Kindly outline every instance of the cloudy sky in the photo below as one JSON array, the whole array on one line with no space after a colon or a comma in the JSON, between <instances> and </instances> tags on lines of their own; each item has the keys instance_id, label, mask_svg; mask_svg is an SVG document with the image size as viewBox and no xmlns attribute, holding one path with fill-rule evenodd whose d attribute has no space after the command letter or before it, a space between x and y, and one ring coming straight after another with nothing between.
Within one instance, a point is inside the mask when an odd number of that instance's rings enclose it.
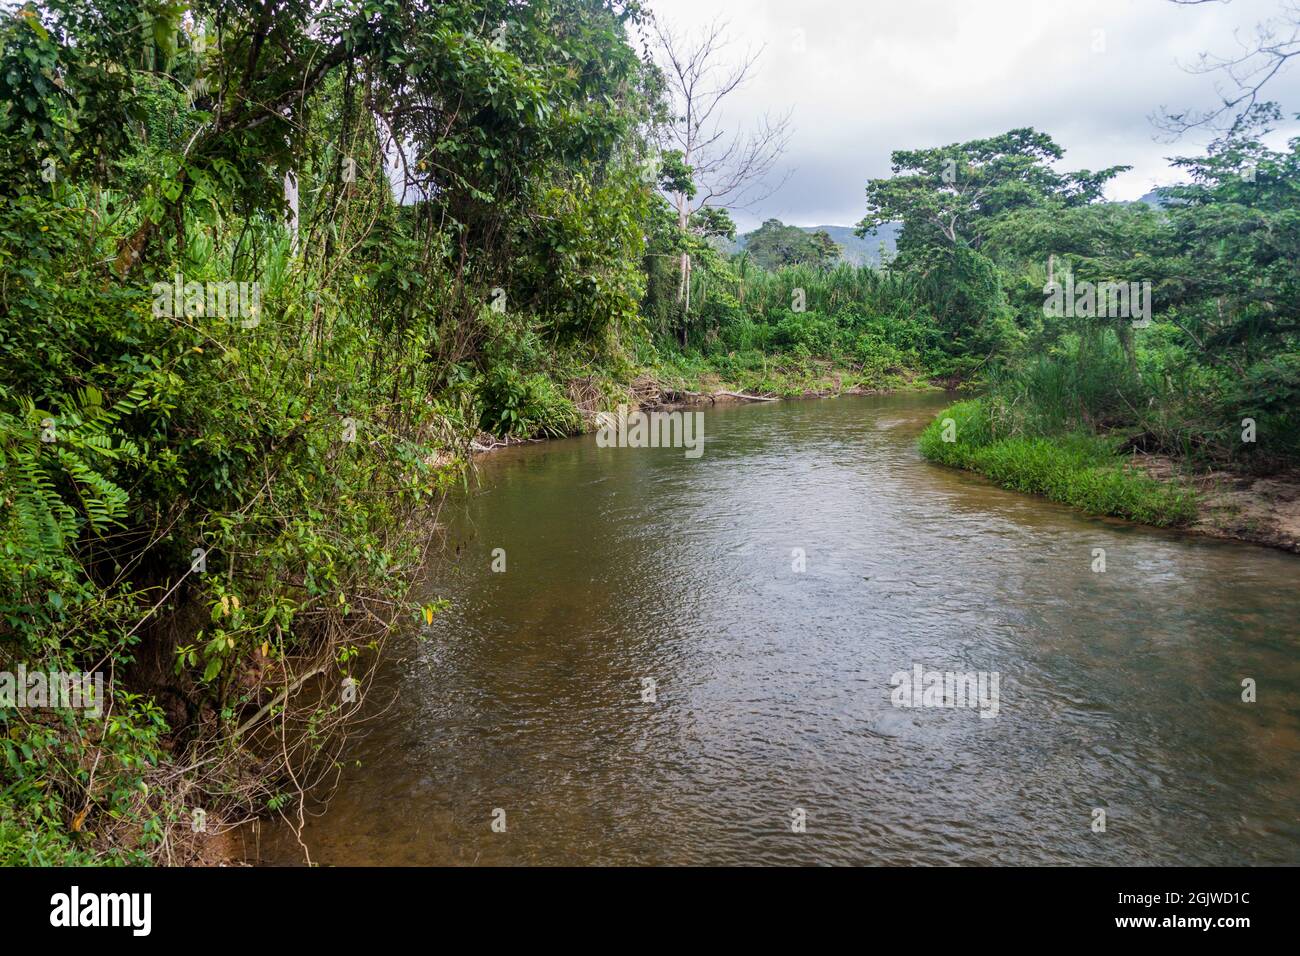
<instances>
[{"instance_id":1,"label":"cloudy sky","mask_svg":"<svg viewBox=\"0 0 1300 956\"><path fill-rule=\"evenodd\" d=\"M752 122L753 117L792 108L795 131L781 168L792 172L780 191L735 216L744 229L772 216L797 225L852 224L862 217L865 180L889 174L890 150L945 145L1029 125L1051 134L1067 153L1059 168L1099 168L1124 162L1135 168L1113 181L1108 198L1126 200L1178 179L1166 157L1200 153L1208 136L1190 136L1168 143L1149 119L1161 106L1176 110L1215 105L1217 75L1196 75L1186 70L1203 50L1229 56L1254 36L1256 24L1278 15L1287 0L1233 0L1185 6L1159 0L649 0L657 16L681 31L694 31L717 17L728 22L732 56L763 48L751 81L728 101L727 124ZM1293 115L1300 111L1300 64L1294 64L1267 89ZM1300 130L1294 122L1272 137L1279 145Z\"/></svg>"}]
</instances>

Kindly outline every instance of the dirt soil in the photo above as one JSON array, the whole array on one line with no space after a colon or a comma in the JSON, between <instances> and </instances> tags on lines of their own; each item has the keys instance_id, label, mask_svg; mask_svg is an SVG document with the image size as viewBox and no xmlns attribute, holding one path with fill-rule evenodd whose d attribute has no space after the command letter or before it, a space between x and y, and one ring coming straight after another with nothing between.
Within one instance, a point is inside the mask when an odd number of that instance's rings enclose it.
<instances>
[{"instance_id":1,"label":"dirt soil","mask_svg":"<svg viewBox=\"0 0 1300 956\"><path fill-rule=\"evenodd\" d=\"M1168 481L1180 478L1191 483L1199 493L1200 516L1187 530L1220 538L1246 541L1300 553L1300 474L1293 473L1264 477L1257 477L1222 471L1214 471L1187 478L1167 456L1140 454L1133 455L1132 462L1157 480Z\"/></svg>"}]
</instances>

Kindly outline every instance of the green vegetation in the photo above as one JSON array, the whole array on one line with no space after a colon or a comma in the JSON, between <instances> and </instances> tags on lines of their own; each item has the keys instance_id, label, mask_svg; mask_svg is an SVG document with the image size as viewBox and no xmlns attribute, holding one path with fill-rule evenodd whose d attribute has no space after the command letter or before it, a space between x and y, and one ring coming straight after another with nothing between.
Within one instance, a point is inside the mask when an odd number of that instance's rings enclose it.
<instances>
[{"instance_id":1,"label":"green vegetation","mask_svg":"<svg viewBox=\"0 0 1300 956\"><path fill-rule=\"evenodd\" d=\"M1300 288L1293 264L1300 259L1300 140L1284 151L1267 150L1258 139L1276 113L1271 107L1255 111L1253 121L1214 145L1205 158L1179 160L1192 182L1167 191L1164 209L1081 201L1106 174L1077 174L1059 191L1028 202L977 204L958 198L946 200L938 219L956 223L957 244L933 227L931 198L908 208L909 189L877 188L882 213L907 215L898 258L927 261L952 252L982 258L1003 291L993 302L1007 312L1019 341L1000 352L984 374L994 390L981 407L1000 425L999 439L1056 439L1060 459L1086 464L1072 436L1114 436L1125 448L1171 456L1191 468L1226 468L1265 474L1300 462ZM1191 506L1150 507L1095 490L1062 487L1042 476L1043 452L975 453L985 432L976 426L969 456L928 436L923 448L936 460L985 472L1011 487L1036 490L1093 510L1160 524L1192 519ZM944 156L956 157L957 180L996 195L982 166L966 174L974 159L990 165L983 143L950 147L910 162L936 169ZM1127 294L1129 309L1115 310L1116 290Z\"/></svg>"},{"instance_id":2,"label":"green vegetation","mask_svg":"<svg viewBox=\"0 0 1300 956\"><path fill-rule=\"evenodd\" d=\"M794 226L788 226L775 219L768 219L756 230L748 235L745 251L754 264L763 269L771 270L786 266L804 265L828 266L840 260L840 249L826 231L806 232Z\"/></svg>"},{"instance_id":3,"label":"green vegetation","mask_svg":"<svg viewBox=\"0 0 1300 956\"><path fill-rule=\"evenodd\" d=\"M1086 431L1045 437L1014 433L1016 426L1008 421L1008 407L988 398L955 403L924 431L919 444L926 457L943 464L979 472L1006 489L1042 495L1094 515L1113 515L1156 526L1177 525L1191 520L1197 514L1194 494L1177 486L1161 483L1127 466L1122 458L1117 458L1112 444Z\"/></svg>"},{"instance_id":4,"label":"green vegetation","mask_svg":"<svg viewBox=\"0 0 1300 956\"><path fill-rule=\"evenodd\" d=\"M390 625L430 617L406 592L424 557L433 500L460 480L475 434L563 434L581 427L577 402L600 400L621 360L618 334L638 321L641 231L653 188L640 177L648 75L624 32L640 11L574 0L516 3L168 4L59 0L24 8L0 22L0 457L0 670L100 671L110 678L104 713L0 705L0 863L188 861L197 852L191 822L197 809L218 821L295 807L306 790L332 781L346 717L357 708ZM405 145L408 199L398 204L383 165L393 157L390 136ZM286 227L286 174L296 180L298 235Z\"/></svg>"},{"instance_id":5,"label":"green vegetation","mask_svg":"<svg viewBox=\"0 0 1300 956\"><path fill-rule=\"evenodd\" d=\"M681 149L658 149L675 117L665 76L638 53L647 21L639 3L598 0L342 0L336 4L48 0L0 20L0 670L102 672L111 690L102 715L0 703L0 864L185 862L195 858L194 810L218 820L292 809L336 778L343 737L393 625L430 620L440 604L417 605L407 592L424 559L435 503L462 481L477 439L557 436L583 430L593 413L640 393L726 389L767 395L976 384L987 394L949 409L956 440L937 421L921 440L928 457L1097 513L1174 525L1195 515L1194 497L1125 466L1121 447L1260 472L1300 462L1300 141L1279 152L1262 146L1269 108L1201 157L1181 161L1189 180L1161 210L1102 202L1102 187L1119 169L1057 173L1060 147L1029 128L950 147L894 153L895 176L869 183L861 235L898 228L897 256L881 268L844 264L832 239L767 221L737 257L719 250L736 228L714 191L696 188L711 167L689 129ZM1086 307L1044 310L1045 292L1068 282L1151 282L1151 323ZM755 174L765 172L784 135L780 124L761 135Z\"/></svg>"},{"instance_id":6,"label":"green vegetation","mask_svg":"<svg viewBox=\"0 0 1300 956\"><path fill-rule=\"evenodd\" d=\"M675 335L669 330L645 357L675 370L686 364L750 391L778 394L821 391L834 380L844 388L878 389L900 387L954 374L962 361L948 352L939 329L923 312L907 277L844 264L829 269L797 265L771 272L756 268L744 254L730 261L705 255L696 258L697 312L690 318L686 348L674 344ZM677 318L671 304L650 295L646 312L668 325Z\"/></svg>"}]
</instances>

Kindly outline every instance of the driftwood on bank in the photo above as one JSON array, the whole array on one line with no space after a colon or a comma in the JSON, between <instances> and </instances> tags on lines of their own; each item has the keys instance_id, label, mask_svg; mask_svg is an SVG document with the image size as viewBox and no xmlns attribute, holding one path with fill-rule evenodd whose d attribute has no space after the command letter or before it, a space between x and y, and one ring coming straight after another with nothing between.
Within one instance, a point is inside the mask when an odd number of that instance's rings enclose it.
<instances>
[{"instance_id":1,"label":"driftwood on bank","mask_svg":"<svg viewBox=\"0 0 1300 956\"><path fill-rule=\"evenodd\" d=\"M687 404L697 404L707 399L711 404L716 404L719 397L726 397L744 401L769 402L778 401L779 399L724 390L719 390L712 392L698 392L682 389L661 388L653 399L642 400L641 404L651 407L658 407Z\"/></svg>"},{"instance_id":2,"label":"driftwood on bank","mask_svg":"<svg viewBox=\"0 0 1300 956\"><path fill-rule=\"evenodd\" d=\"M743 400L752 401L771 402L780 400L774 397L758 396L735 392L721 390L713 394L718 395L722 395L732 397Z\"/></svg>"}]
</instances>

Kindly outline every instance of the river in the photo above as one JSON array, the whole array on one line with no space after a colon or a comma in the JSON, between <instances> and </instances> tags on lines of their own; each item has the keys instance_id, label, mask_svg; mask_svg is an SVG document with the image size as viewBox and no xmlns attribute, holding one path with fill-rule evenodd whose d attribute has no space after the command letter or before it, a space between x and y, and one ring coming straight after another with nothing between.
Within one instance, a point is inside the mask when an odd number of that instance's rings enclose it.
<instances>
[{"instance_id":1,"label":"river","mask_svg":"<svg viewBox=\"0 0 1300 956\"><path fill-rule=\"evenodd\" d=\"M915 448L918 432L951 397L931 393L721 407L704 412L704 455L688 459L681 449L598 448L593 435L502 450L481 459L472 489L443 507L444 555L430 567L426 593L452 602L424 633L394 636L388 661L365 701L373 717L350 746L341 788L303 835L317 864L1300 864L1300 559L1282 552L1094 519L923 461ZM996 716L975 707L898 707L891 677L915 668L997 676ZM301 863L297 843L282 830L262 834L259 859ZM1256 702L1241 700L1246 679L1256 681ZM505 572L492 570L496 548L505 550Z\"/></svg>"}]
</instances>

